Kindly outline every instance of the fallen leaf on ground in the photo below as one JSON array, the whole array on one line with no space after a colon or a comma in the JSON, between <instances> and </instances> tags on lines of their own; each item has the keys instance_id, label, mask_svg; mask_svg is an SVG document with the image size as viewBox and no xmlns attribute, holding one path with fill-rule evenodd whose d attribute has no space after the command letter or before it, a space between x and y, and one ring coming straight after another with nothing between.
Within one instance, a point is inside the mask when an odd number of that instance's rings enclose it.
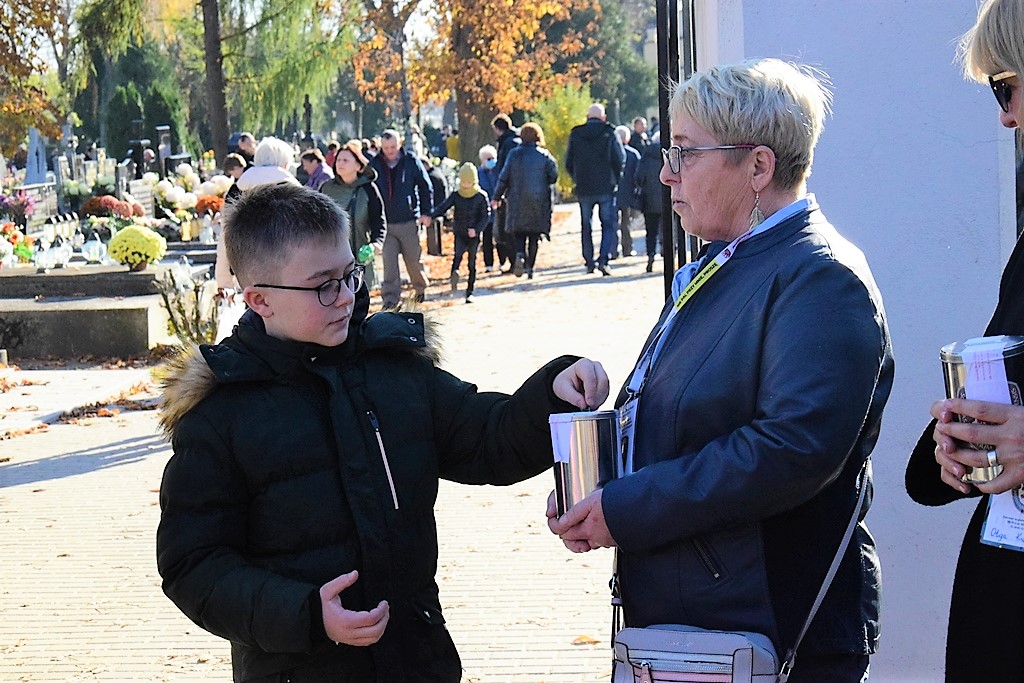
<instances>
[{"instance_id":1,"label":"fallen leaf on ground","mask_svg":"<svg viewBox=\"0 0 1024 683\"><path fill-rule=\"evenodd\" d=\"M572 645L588 645L597 644L602 641L600 641L588 635L581 635L576 638L572 641Z\"/></svg>"}]
</instances>

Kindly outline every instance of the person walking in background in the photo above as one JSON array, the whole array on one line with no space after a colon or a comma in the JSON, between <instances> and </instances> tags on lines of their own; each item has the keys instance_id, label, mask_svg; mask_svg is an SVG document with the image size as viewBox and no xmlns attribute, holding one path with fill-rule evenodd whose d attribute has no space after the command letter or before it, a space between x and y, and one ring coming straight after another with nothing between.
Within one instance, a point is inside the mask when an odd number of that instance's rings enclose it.
<instances>
[{"instance_id":1,"label":"person walking in background","mask_svg":"<svg viewBox=\"0 0 1024 683\"><path fill-rule=\"evenodd\" d=\"M630 136L627 144L639 152L651 142L647 130L647 120L642 116L636 116L633 121L633 129L631 133L627 127L627 132Z\"/></svg>"},{"instance_id":2,"label":"person walking in background","mask_svg":"<svg viewBox=\"0 0 1024 683\"><path fill-rule=\"evenodd\" d=\"M377 175L376 183L383 200L387 226L383 250L384 273L381 293L385 309L398 306L401 292L401 279L399 265L399 255L403 258L414 293L415 301L424 301L427 282L423 270L418 225L429 226L431 221L430 213L433 207L431 183L421 162L403 149L401 136L395 129L387 129L382 133L380 153L369 161Z\"/></svg>"},{"instance_id":3,"label":"person walking in background","mask_svg":"<svg viewBox=\"0 0 1024 683\"><path fill-rule=\"evenodd\" d=\"M532 280L541 236L550 237L552 210L552 186L557 180L557 163L545 146L543 131L539 125L531 122L524 125L520 132L521 144L510 153L502 170L495 191L496 201L508 197L508 228L514 239L515 249L513 272L519 278L525 271Z\"/></svg>"},{"instance_id":4,"label":"person walking in background","mask_svg":"<svg viewBox=\"0 0 1024 683\"><path fill-rule=\"evenodd\" d=\"M450 276L451 291L453 296L457 291L459 280L459 270L463 256L468 255L468 278L465 302L471 304L475 286L477 251L480 241L480 237L490 218L489 196L480 188L476 167L468 162L460 166L458 187L442 202L434 208L432 215L437 218L443 215L450 209L454 210L452 228L454 235L454 254Z\"/></svg>"},{"instance_id":5,"label":"person walking in background","mask_svg":"<svg viewBox=\"0 0 1024 683\"><path fill-rule=\"evenodd\" d=\"M913 501L935 507L968 498L979 499L962 541L953 584L946 641L945 680L951 683L970 681L1024 681L1024 553L987 544L981 541L993 496L1008 493L1019 508L1024 477L1024 407L959 398L936 401L930 411L933 420L924 431L910 457L905 474L906 489ZM1021 79L1024 74L1024 0L987 0L980 7L976 23L962 39L960 48L966 77L990 85L999 106L999 122L1007 128L1019 128L1024 121L1024 94ZM1024 334L1024 240L1018 239L1001 274L996 308L985 330L985 336ZM993 466L1002 465L1002 472L987 483L969 484L962 479L972 468ZM979 451L965 444L988 444ZM980 635L984 650L977 650Z\"/></svg>"},{"instance_id":6,"label":"person walking in background","mask_svg":"<svg viewBox=\"0 0 1024 683\"><path fill-rule=\"evenodd\" d=\"M588 273L593 273L596 267L603 276L611 276L608 266L609 257L615 248L617 225L615 194L622 172L625 159L623 147L610 124L605 122L605 111L603 105L596 103L589 107L586 122L573 128L570 134L566 154L566 169L574 180L576 197L581 210L582 228L581 234L582 254ZM600 245L595 264L594 248L591 224L595 205L597 206L601 229Z\"/></svg>"},{"instance_id":7,"label":"person walking in background","mask_svg":"<svg viewBox=\"0 0 1024 683\"><path fill-rule=\"evenodd\" d=\"M247 168L255 165L254 158L257 147L257 143L253 134L249 132L244 132L239 135L237 142L238 153L242 156L246 163Z\"/></svg>"},{"instance_id":8,"label":"person walking in background","mask_svg":"<svg viewBox=\"0 0 1024 683\"><path fill-rule=\"evenodd\" d=\"M480 163L478 169L478 176L481 189L492 199L495 195L495 190L498 176L496 170L497 151L493 145L483 145L478 152ZM494 254L495 250L494 237L494 211L490 211L487 225L484 229L482 237L483 259L485 267L485 272L492 272L494 264Z\"/></svg>"},{"instance_id":9,"label":"person walking in background","mask_svg":"<svg viewBox=\"0 0 1024 683\"><path fill-rule=\"evenodd\" d=\"M661 232L663 185L659 179L663 163L659 135L655 135L650 144L644 147L636 172L635 181L639 210L643 212L646 234L646 251L647 261L646 272L652 272Z\"/></svg>"},{"instance_id":10,"label":"person walking in background","mask_svg":"<svg viewBox=\"0 0 1024 683\"><path fill-rule=\"evenodd\" d=\"M496 177L499 177L505 163L510 152L520 145L519 132L512 125L511 120L506 114L499 114L492 119L492 129L497 139L497 153L495 171ZM508 207L507 202L502 200L495 211L493 226L493 236L497 249L499 270L507 261L510 266L508 271L502 272L511 272L512 261L514 254L514 247L513 240L507 229L507 215Z\"/></svg>"},{"instance_id":11,"label":"person walking in background","mask_svg":"<svg viewBox=\"0 0 1024 683\"><path fill-rule=\"evenodd\" d=\"M323 185L334 178L334 174L326 164L325 158L318 148L312 148L300 154L300 164L307 175L307 179L304 185L315 190L320 190Z\"/></svg>"},{"instance_id":12,"label":"person walking in background","mask_svg":"<svg viewBox=\"0 0 1024 683\"><path fill-rule=\"evenodd\" d=\"M373 290L379 282L375 266L375 257L382 252L387 232L387 227L382 198L375 182L377 174L364 155L360 141L352 140L339 148L335 156L335 173L332 179L321 186L321 191L333 199L350 216L350 246L358 262L365 267L364 280L368 289Z\"/></svg>"},{"instance_id":13,"label":"person walking in background","mask_svg":"<svg viewBox=\"0 0 1024 683\"><path fill-rule=\"evenodd\" d=\"M341 143L336 140L331 140L328 144L324 162L328 168L333 169L334 167L334 163L337 153L341 146Z\"/></svg>"},{"instance_id":14,"label":"person walking in background","mask_svg":"<svg viewBox=\"0 0 1024 683\"><path fill-rule=\"evenodd\" d=\"M238 187L237 182L246 169L246 163L243 157L237 153L229 153L225 158L222 164L223 171L225 175L234 181L225 194L225 202L236 200L240 196L241 191Z\"/></svg>"},{"instance_id":15,"label":"person walking in background","mask_svg":"<svg viewBox=\"0 0 1024 683\"><path fill-rule=\"evenodd\" d=\"M299 180L288 170L294 159L294 148L283 140L273 137L267 137L262 139L256 148L253 159L253 165L245 170L236 182L240 190L244 192L260 185L283 183L300 185Z\"/></svg>"},{"instance_id":16,"label":"person walking in background","mask_svg":"<svg viewBox=\"0 0 1024 683\"><path fill-rule=\"evenodd\" d=\"M616 204L618 212L619 242L621 249L621 256L635 256L631 231L631 225L634 217L639 211L639 202L636 194L635 181L637 168L640 160L640 152L629 144L630 131L628 127L620 124L615 130L619 140L623 145L625 157L623 172L616 193Z\"/></svg>"}]
</instances>

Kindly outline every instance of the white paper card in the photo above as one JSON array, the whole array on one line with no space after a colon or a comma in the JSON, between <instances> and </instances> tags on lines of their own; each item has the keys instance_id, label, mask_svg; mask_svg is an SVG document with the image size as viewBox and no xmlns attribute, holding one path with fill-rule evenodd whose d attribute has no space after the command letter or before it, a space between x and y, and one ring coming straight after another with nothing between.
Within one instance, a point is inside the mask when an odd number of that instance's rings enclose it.
<instances>
[{"instance_id":1,"label":"white paper card","mask_svg":"<svg viewBox=\"0 0 1024 683\"><path fill-rule=\"evenodd\" d=\"M554 463L570 463L570 458L573 429L573 422L571 413L549 415L549 425L551 434L554 459Z\"/></svg>"},{"instance_id":2,"label":"white paper card","mask_svg":"<svg viewBox=\"0 0 1024 683\"><path fill-rule=\"evenodd\" d=\"M983 527L981 541L985 544L1007 549L1024 552L1024 491L1019 487L1005 493L990 496L989 507Z\"/></svg>"},{"instance_id":3,"label":"white paper card","mask_svg":"<svg viewBox=\"0 0 1024 683\"><path fill-rule=\"evenodd\" d=\"M961 356L967 369L964 388L966 399L1011 404L1011 399L1003 359L1004 337L996 337L971 339L966 342ZM1021 498L1021 488L990 496L989 505L982 531L981 542L993 546L1024 552L1024 502Z\"/></svg>"}]
</instances>

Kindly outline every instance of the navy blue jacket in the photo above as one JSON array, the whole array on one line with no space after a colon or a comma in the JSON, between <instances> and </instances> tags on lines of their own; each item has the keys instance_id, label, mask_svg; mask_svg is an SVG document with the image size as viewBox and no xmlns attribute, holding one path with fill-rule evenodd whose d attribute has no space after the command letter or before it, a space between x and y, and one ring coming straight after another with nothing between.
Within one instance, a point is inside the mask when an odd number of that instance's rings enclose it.
<instances>
[{"instance_id":1,"label":"navy blue jacket","mask_svg":"<svg viewBox=\"0 0 1024 683\"><path fill-rule=\"evenodd\" d=\"M636 194L636 175L641 156L639 151L630 146L624 146L625 162L616 194L616 203L619 208L630 208L637 209L641 208L641 204Z\"/></svg>"},{"instance_id":2,"label":"navy blue jacket","mask_svg":"<svg viewBox=\"0 0 1024 683\"><path fill-rule=\"evenodd\" d=\"M627 625L640 627L661 623L682 623L713 629L755 631L770 637L781 655L792 646L832 560L858 498L857 477L878 439L882 413L893 383L893 357L881 298L862 253L835 231L815 205L739 246L734 257L696 292L670 326L641 393L635 438L635 474L609 482L603 490L602 505L610 532L620 548L619 571ZM801 654L873 653L878 643L880 574L873 540L862 520L856 529L830 589L800 648ZM724 242L713 242L708 258L723 250Z\"/></svg>"},{"instance_id":3,"label":"navy blue jacket","mask_svg":"<svg viewBox=\"0 0 1024 683\"><path fill-rule=\"evenodd\" d=\"M575 182L575 196L598 196L614 194L621 177L625 160L624 150L611 125L599 119L588 119L584 124L574 127L570 133L566 155L565 167Z\"/></svg>"},{"instance_id":4,"label":"navy blue jacket","mask_svg":"<svg viewBox=\"0 0 1024 683\"><path fill-rule=\"evenodd\" d=\"M382 152L371 159L370 164L377 173L376 183L383 200L388 223L404 223L417 220L421 215L429 215L433 207L432 185L422 163L403 149L399 152L398 162L394 168L389 168Z\"/></svg>"}]
</instances>

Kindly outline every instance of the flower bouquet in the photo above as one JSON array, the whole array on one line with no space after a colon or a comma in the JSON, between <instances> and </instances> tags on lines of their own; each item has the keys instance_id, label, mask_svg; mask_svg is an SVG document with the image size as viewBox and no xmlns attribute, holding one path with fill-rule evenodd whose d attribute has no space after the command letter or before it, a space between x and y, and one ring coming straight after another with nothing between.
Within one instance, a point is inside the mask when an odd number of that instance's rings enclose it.
<instances>
[{"instance_id":1,"label":"flower bouquet","mask_svg":"<svg viewBox=\"0 0 1024 683\"><path fill-rule=\"evenodd\" d=\"M102 195L104 196L93 197L87 200L81 207L81 212L85 216L109 217L114 216L127 219L132 217L134 214L133 206L127 202L119 200L110 195Z\"/></svg>"},{"instance_id":2,"label":"flower bouquet","mask_svg":"<svg viewBox=\"0 0 1024 683\"><path fill-rule=\"evenodd\" d=\"M0 239L11 246L11 253L16 257L19 262L26 263L31 262L33 255L33 251L34 239L23 234L13 222L0 223Z\"/></svg>"},{"instance_id":3,"label":"flower bouquet","mask_svg":"<svg viewBox=\"0 0 1024 683\"><path fill-rule=\"evenodd\" d=\"M166 241L161 235L146 227L134 224L120 230L112 237L108 247L108 256L121 264L128 265L131 270L140 270L145 268L149 263L157 261L164 256L166 249Z\"/></svg>"},{"instance_id":4,"label":"flower bouquet","mask_svg":"<svg viewBox=\"0 0 1024 683\"><path fill-rule=\"evenodd\" d=\"M22 227L26 226L28 217L32 215L35 207L35 200L33 196L23 190L14 190L7 194L0 194L0 217L6 216L17 225Z\"/></svg>"}]
</instances>

